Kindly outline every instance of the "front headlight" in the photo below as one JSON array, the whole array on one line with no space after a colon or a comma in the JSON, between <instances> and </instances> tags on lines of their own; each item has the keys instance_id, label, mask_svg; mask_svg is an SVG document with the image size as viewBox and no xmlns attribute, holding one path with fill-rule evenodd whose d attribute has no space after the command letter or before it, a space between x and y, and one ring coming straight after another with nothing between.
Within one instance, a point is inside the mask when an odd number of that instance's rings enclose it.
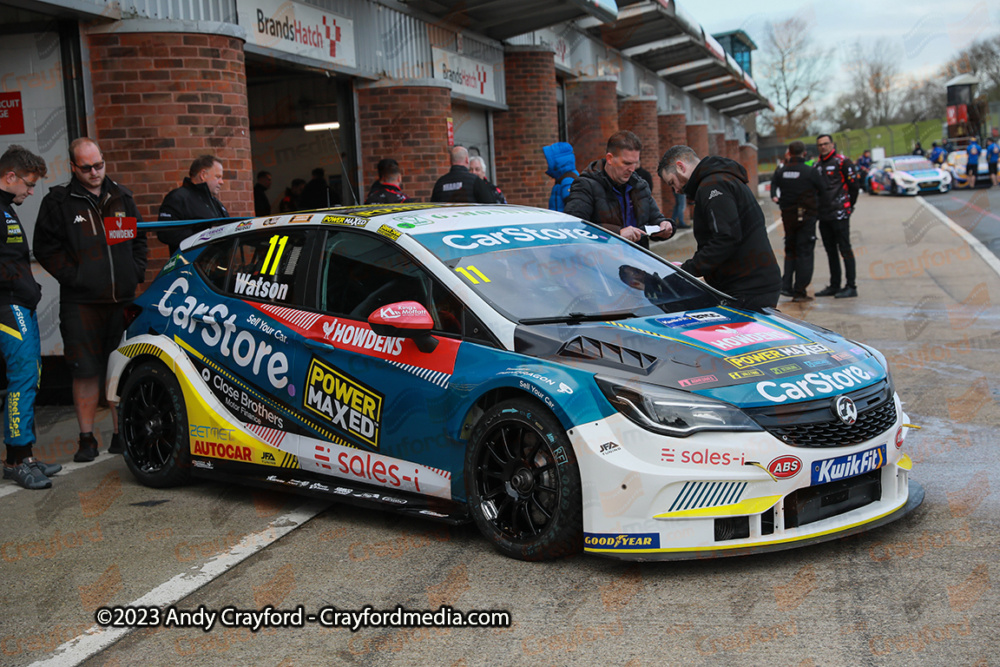
<instances>
[{"instance_id":1,"label":"front headlight","mask_svg":"<svg viewBox=\"0 0 1000 667\"><path fill-rule=\"evenodd\" d=\"M598 375L595 379L601 390L615 408L632 421L645 429L675 437L685 437L699 431L758 431L763 430L739 409L729 404L682 391L645 383Z\"/></svg>"}]
</instances>

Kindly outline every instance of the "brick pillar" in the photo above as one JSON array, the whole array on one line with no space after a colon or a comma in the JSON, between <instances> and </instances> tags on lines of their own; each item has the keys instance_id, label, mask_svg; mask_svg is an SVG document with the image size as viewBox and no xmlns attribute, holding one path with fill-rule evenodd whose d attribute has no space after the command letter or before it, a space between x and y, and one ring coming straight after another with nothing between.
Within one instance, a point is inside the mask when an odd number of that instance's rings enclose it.
<instances>
[{"instance_id":1,"label":"brick pillar","mask_svg":"<svg viewBox=\"0 0 1000 667\"><path fill-rule=\"evenodd\" d=\"M450 169L450 160L446 119L451 116L451 90L446 83L429 79L404 82L397 85L379 83L357 86L359 115L357 122L360 129L360 157L363 169L362 196L367 193L368 186L377 179L377 163L385 157L398 160L403 172L403 191L414 201L429 201L435 181Z\"/></svg>"},{"instance_id":2,"label":"brick pillar","mask_svg":"<svg viewBox=\"0 0 1000 667\"><path fill-rule=\"evenodd\" d=\"M550 48L530 46L507 46L505 50L505 72L506 100L509 110L494 113L493 122L496 171L494 180L503 191L508 202L547 208L553 180L545 175L546 163L542 148L559 140L554 54Z\"/></svg>"},{"instance_id":3,"label":"brick pillar","mask_svg":"<svg viewBox=\"0 0 1000 667\"><path fill-rule=\"evenodd\" d=\"M656 165L661 154L659 150L659 130L657 118L657 99L654 95L649 97L630 97L620 102L618 122L620 129L631 131L637 135L642 143L643 147L641 154L643 167L653 176L653 196L658 205L661 200L661 180L656 176Z\"/></svg>"},{"instance_id":4,"label":"brick pillar","mask_svg":"<svg viewBox=\"0 0 1000 667\"><path fill-rule=\"evenodd\" d=\"M731 140L725 140L725 151L724 156L735 161L739 161L739 140L733 139Z\"/></svg>"},{"instance_id":5,"label":"brick pillar","mask_svg":"<svg viewBox=\"0 0 1000 667\"><path fill-rule=\"evenodd\" d=\"M253 215L252 194L253 183L243 44L242 39L216 34L120 32L88 35L94 107L94 137L108 163L107 174L133 191L142 219L154 220L164 195L181 184L193 160L201 154L214 154L224 164L226 180L220 198L232 216ZM168 258L167 248L150 235L147 281L153 279Z\"/></svg>"},{"instance_id":6,"label":"brick pillar","mask_svg":"<svg viewBox=\"0 0 1000 667\"><path fill-rule=\"evenodd\" d=\"M660 158L670 148L675 145L687 145L686 116L684 112L665 114L658 116ZM669 218L675 205L675 196L670 188L663 187L661 195L661 209ZM656 162L658 165L659 157Z\"/></svg>"},{"instance_id":7,"label":"brick pillar","mask_svg":"<svg viewBox=\"0 0 1000 667\"><path fill-rule=\"evenodd\" d=\"M708 128L707 124L688 124L686 128L687 145L694 150L697 155L701 158L711 154L711 149L709 143Z\"/></svg>"},{"instance_id":8,"label":"brick pillar","mask_svg":"<svg viewBox=\"0 0 1000 667\"><path fill-rule=\"evenodd\" d=\"M615 76L577 78L566 83L566 108L569 143L573 145L578 170L582 172L591 162L605 157L608 138L619 129L616 87L617 80Z\"/></svg>"},{"instance_id":9,"label":"brick pillar","mask_svg":"<svg viewBox=\"0 0 1000 667\"><path fill-rule=\"evenodd\" d=\"M709 133L709 144L710 154L725 157L725 137L723 133Z\"/></svg>"},{"instance_id":10,"label":"brick pillar","mask_svg":"<svg viewBox=\"0 0 1000 667\"><path fill-rule=\"evenodd\" d=\"M739 163L746 169L749 179L748 185L753 193L756 195L758 186L758 171L757 148L752 144L744 144L739 147Z\"/></svg>"}]
</instances>

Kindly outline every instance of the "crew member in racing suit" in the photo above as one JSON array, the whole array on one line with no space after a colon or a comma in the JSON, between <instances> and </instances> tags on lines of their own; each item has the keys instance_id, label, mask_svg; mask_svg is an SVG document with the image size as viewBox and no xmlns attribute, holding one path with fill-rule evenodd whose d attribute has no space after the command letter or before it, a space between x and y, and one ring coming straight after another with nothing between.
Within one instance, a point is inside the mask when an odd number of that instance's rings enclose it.
<instances>
[{"instance_id":1,"label":"crew member in racing suit","mask_svg":"<svg viewBox=\"0 0 1000 667\"><path fill-rule=\"evenodd\" d=\"M824 183L817 169L804 163L805 144L800 141L792 141L788 149L789 157L785 164L775 170L771 188L773 201L779 204L785 234L784 241L785 257L782 278L782 295L793 297L793 302L804 302L812 299L805 291L811 281L813 272L816 223L819 207L826 195Z\"/></svg>"},{"instance_id":2,"label":"crew member in racing suit","mask_svg":"<svg viewBox=\"0 0 1000 667\"><path fill-rule=\"evenodd\" d=\"M820 233L828 259L831 283L823 290L816 292L816 296L833 296L837 298L857 297L855 260L850 241L850 216L856 203L859 188L856 170L852 162L845 156L836 152L836 148L830 135L824 134L816 138L819 157L816 165L826 185L826 201L821 203L819 211L819 223ZM841 273L840 260L843 256L845 285L841 289Z\"/></svg>"},{"instance_id":3,"label":"crew member in racing suit","mask_svg":"<svg viewBox=\"0 0 1000 667\"><path fill-rule=\"evenodd\" d=\"M41 288L33 277L29 260L29 244L23 228L13 208L32 194L40 179L48 173L44 159L17 145L11 145L0 158L0 206L5 224L0 243L0 350L6 365L7 396L5 431L6 456L3 466L3 476L28 489L42 489L52 487L50 477L61 470L61 464L43 464L32 455L32 446L35 442L34 407L41 367L40 340L36 309L41 296Z\"/></svg>"}]
</instances>

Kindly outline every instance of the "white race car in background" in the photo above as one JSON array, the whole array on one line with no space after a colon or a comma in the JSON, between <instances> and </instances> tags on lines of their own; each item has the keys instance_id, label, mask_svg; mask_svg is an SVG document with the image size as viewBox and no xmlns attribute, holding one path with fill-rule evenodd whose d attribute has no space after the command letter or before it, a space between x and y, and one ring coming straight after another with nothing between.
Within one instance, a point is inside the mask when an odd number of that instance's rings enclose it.
<instances>
[{"instance_id":1,"label":"white race car in background","mask_svg":"<svg viewBox=\"0 0 1000 667\"><path fill-rule=\"evenodd\" d=\"M887 193L897 195L915 195L928 192L947 192L951 189L953 178L950 172L935 166L923 156L909 155L889 157L884 159L870 171L866 184L866 189L870 194Z\"/></svg>"}]
</instances>

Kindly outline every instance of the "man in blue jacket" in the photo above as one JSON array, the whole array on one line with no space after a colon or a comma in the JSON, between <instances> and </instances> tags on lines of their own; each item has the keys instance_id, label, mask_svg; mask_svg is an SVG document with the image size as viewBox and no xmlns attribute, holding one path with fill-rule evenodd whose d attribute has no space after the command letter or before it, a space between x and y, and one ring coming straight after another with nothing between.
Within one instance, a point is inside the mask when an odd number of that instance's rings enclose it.
<instances>
[{"instance_id":1,"label":"man in blue jacket","mask_svg":"<svg viewBox=\"0 0 1000 667\"><path fill-rule=\"evenodd\" d=\"M970 142L966 147L967 157L967 174L970 188L975 188L978 169L978 165L982 149L977 141L977 137L973 136Z\"/></svg>"},{"instance_id":2,"label":"man in blue jacket","mask_svg":"<svg viewBox=\"0 0 1000 667\"><path fill-rule=\"evenodd\" d=\"M546 174L555 180L550 196L548 208L555 211L564 211L565 201L569 194L572 184L580 176L575 166L575 157L572 145L565 142L558 142L542 148L547 164Z\"/></svg>"}]
</instances>

